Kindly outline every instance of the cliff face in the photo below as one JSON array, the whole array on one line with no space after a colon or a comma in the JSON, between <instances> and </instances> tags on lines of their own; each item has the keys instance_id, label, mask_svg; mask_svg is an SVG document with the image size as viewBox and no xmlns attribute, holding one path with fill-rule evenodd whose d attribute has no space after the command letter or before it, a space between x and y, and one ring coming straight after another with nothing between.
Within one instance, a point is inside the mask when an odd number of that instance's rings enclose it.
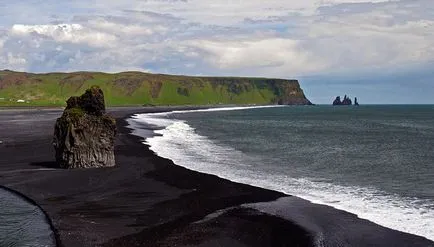
<instances>
[{"instance_id":1,"label":"cliff face","mask_svg":"<svg viewBox=\"0 0 434 247\"><path fill-rule=\"evenodd\" d=\"M110 106L119 105L180 105L189 104L193 105L220 104L311 104L304 94L297 80L269 79L263 78L227 77L196 77L154 74L135 72L126 72L113 74L89 72L34 74L9 71L0 71L0 105L65 105L65 100L71 96L76 95L93 85L97 85L104 91L106 104Z\"/></svg>"},{"instance_id":2,"label":"cliff face","mask_svg":"<svg viewBox=\"0 0 434 247\"><path fill-rule=\"evenodd\" d=\"M300 86L298 81L296 80L291 81L285 80L268 80L267 83L271 83L273 86L277 101L278 104L291 105L312 105L312 104L305 96L303 91Z\"/></svg>"}]
</instances>

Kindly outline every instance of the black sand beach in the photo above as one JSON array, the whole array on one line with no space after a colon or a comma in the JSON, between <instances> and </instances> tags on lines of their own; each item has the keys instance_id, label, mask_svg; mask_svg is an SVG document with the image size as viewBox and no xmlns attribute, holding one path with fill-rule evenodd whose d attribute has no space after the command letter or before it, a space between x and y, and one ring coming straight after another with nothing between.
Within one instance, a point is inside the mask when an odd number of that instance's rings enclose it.
<instances>
[{"instance_id":1,"label":"black sand beach","mask_svg":"<svg viewBox=\"0 0 434 247\"><path fill-rule=\"evenodd\" d=\"M119 131L115 148L117 167L104 169L70 170L54 169L54 151L51 144L54 122L62 110L12 110L0 111L0 170L0 184L23 194L38 204L47 214L55 232L58 246L259 246L434 246L433 242L421 237L388 229L358 218L354 215L325 206L315 204L277 192L225 180L212 175L203 174L174 165L171 161L157 156L144 145L139 137L131 135L125 119L134 113L172 110L172 108L114 108L109 111L116 117Z\"/></svg>"}]
</instances>

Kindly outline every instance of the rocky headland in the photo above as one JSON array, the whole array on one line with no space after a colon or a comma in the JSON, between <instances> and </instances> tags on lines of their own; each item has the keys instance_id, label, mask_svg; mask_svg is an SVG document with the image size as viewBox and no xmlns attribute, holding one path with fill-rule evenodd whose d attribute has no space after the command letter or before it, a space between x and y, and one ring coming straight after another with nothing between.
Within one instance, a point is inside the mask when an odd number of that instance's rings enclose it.
<instances>
[{"instance_id":1,"label":"rocky headland","mask_svg":"<svg viewBox=\"0 0 434 247\"><path fill-rule=\"evenodd\" d=\"M96 72L53 73L41 74L18 72L7 70L0 70L0 106L65 106L65 102L71 95L76 95L93 85L98 85L105 93L105 99L107 106L128 106L209 105L232 104L312 104L305 96L298 80L290 79L259 78L249 77L201 77L145 73L139 72L125 72L112 74L108 73Z\"/></svg>"}]
</instances>

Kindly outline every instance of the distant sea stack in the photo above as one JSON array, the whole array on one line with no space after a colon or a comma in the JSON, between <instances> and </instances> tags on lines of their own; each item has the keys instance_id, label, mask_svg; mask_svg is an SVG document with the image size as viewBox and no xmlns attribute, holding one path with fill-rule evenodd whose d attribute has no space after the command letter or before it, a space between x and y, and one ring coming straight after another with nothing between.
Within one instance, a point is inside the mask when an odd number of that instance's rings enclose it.
<instances>
[{"instance_id":1,"label":"distant sea stack","mask_svg":"<svg viewBox=\"0 0 434 247\"><path fill-rule=\"evenodd\" d=\"M352 102L350 98L345 95L343 100L341 102L341 97L339 96L337 96L333 102L333 105L352 105ZM357 97L355 97L355 100L354 105L358 106L359 104L357 100Z\"/></svg>"},{"instance_id":2,"label":"distant sea stack","mask_svg":"<svg viewBox=\"0 0 434 247\"><path fill-rule=\"evenodd\" d=\"M113 74L98 72L51 73L39 74L0 70L0 106L19 105L27 104L33 106L64 106L66 101L69 97L85 90L92 85L97 85L104 91L105 103L109 106L139 106L146 105L151 106L166 105L208 105L231 104L255 104L259 105L274 104L290 104L303 105L311 103L306 97L298 81L291 79L282 79L247 77L201 77L130 72L115 73Z\"/></svg>"},{"instance_id":3,"label":"distant sea stack","mask_svg":"<svg viewBox=\"0 0 434 247\"><path fill-rule=\"evenodd\" d=\"M355 97L354 105L357 106L359 106L359 104L357 100L357 97Z\"/></svg>"},{"instance_id":4,"label":"distant sea stack","mask_svg":"<svg viewBox=\"0 0 434 247\"><path fill-rule=\"evenodd\" d=\"M95 86L88 89L81 97L70 97L67 102L67 106L61 117L57 119L55 126L53 141L53 145L55 149L57 165L61 168L89 168L110 167L115 166L114 147L114 143L116 132L116 124L114 118L105 113L104 93L99 87Z\"/></svg>"}]
</instances>

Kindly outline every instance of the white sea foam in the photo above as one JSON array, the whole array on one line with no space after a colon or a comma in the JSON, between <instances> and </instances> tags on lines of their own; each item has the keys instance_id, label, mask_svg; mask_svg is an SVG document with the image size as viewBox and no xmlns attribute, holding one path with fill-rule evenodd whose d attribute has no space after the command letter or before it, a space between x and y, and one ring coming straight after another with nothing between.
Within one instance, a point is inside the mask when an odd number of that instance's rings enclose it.
<instances>
[{"instance_id":1,"label":"white sea foam","mask_svg":"<svg viewBox=\"0 0 434 247\"><path fill-rule=\"evenodd\" d=\"M171 118L171 114L175 113L192 112L190 111L177 111L170 113L157 113L136 115L130 120L131 124L143 122L163 128L154 132L160 135L147 139L145 143L150 145L151 150L160 156L171 159L178 165L197 171L216 175L234 181L274 190L297 196L315 203L327 205L356 214L360 217L390 228L422 236L434 241L434 203L416 198L405 198L380 191L373 188L342 186L322 181L317 181L313 178L293 178L283 174L271 174L253 168L249 166L253 158L235 149L220 144L196 133L194 129L184 121ZM240 110L245 108L216 108L218 109L196 110L199 111Z\"/></svg>"}]
</instances>

